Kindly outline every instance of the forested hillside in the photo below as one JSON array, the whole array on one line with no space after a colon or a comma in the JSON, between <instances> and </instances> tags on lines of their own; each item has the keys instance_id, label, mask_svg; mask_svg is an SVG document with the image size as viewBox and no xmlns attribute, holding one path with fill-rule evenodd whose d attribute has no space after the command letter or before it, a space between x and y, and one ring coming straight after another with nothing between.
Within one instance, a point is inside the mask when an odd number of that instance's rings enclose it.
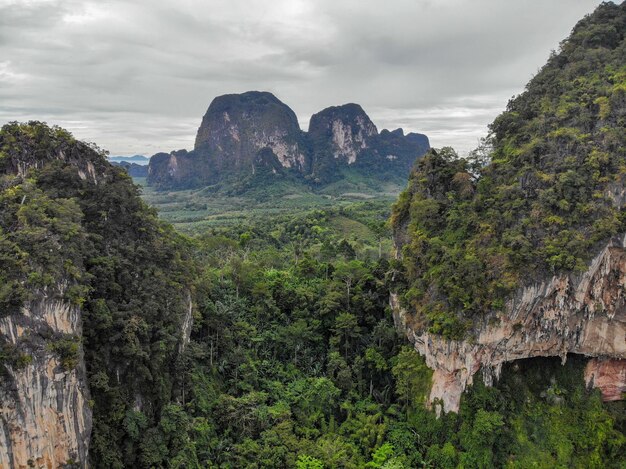
<instances>
[{"instance_id":1,"label":"forested hillside","mask_svg":"<svg viewBox=\"0 0 626 469\"><path fill-rule=\"evenodd\" d=\"M22 252L21 259L35 259L38 251L49 258L50 275L67 277L75 287L67 300L81 307L84 335L49 345L69 370L78 364L73 339L83 346L93 411L93 429L88 447L92 467L329 467L454 467L527 466L551 467L576 463L583 467L618 467L624 455L623 406L604 407L598 394L586 391L580 362L572 359L564 369L557 363L517 365L506 370L498 388L486 388L479 383L465 396L460 414L437 416L424 407L432 373L395 329L387 303L389 281L398 266L378 252L378 241L374 236L361 245L348 241L339 233L324 228L338 213L319 211L304 217L215 230L186 241L159 223L137 197L137 191L121 171L104 165L96 174L97 184L80 178L74 166L54 160L22 177L5 175L3 236L5 249ZM58 148L78 148L97 163L99 156L62 131L34 123L3 128L3 154L22 148L21 154L37 155L40 150L56 154ZM23 284L25 296L37 291L33 282L48 282L45 268L38 277L33 262L19 264L4 276ZM41 250L40 239L73 240L65 247L65 271L51 268L59 250ZM360 219L364 226L380 226L387 214L358 208L344 216ZM189 290L194 298L193 323L188 344L182 340ZM4 366L21 366L19 355L8 354ZM62 237L72 227L72 238Z\"/></svg>"},{"instance_id":2,"label":"forested hillside","mask_svg":"<svg viewBox=\"0 0 626 469\"><path fill-rule=\"evenodd\" d=\"M561 290L549 291L554 310L565 310L575 281L596 287L598 309L585 309L583 321L602 320L604 329L618 330L623 314L625 200L626 96L626 5L604 4L580 22L545 66L493 124L486 144L465 160L449 148L433 150L415 164L408 186L392 209L387 197L347 196L345 190L300 198L263 186L251 192L256 204L248 207L237 186L223 206L207 206L201 189L173 193L146 191L144 198L157 204L184 234L176 231L142 200L142 191L121 168L109 165L103 150L76 140L68 131L38 122L5 124L0 133L0 466L124 468L349 468L624 468L626 459L626 407L624 401L607 402L583 377L589 358L560 347L557 351L539 349L539 337L552 327L542 316L529 332L521 322L506 329L505 346L516 334L546 357L499 362L495 374L458 350L482 346L477 329L502 326L508 297L526 283L557 275ZM427 406L438 369L432 358L457 358L464 368L450 370L455 377L465 374L458 411L447 412L437 398ZM421 357L415 350L438 341L444 344L442 356ZM607 254L587 278L582 276L602 245ZM499 343L492 349L479 350L481 359L510 351ZM380 133L377 141L388 150L399 136ZM258 155L243 148L239 164L245 168ZM612 289L611 317L602 306L607 290ZM320 136L333 127L329 119L318 122ZM278 177L267 166L256 182ZM357 109L341 119L365 122ZM559 333L576 338L579 333L556 324ZM164 155L162 176L177 158ZM350 160L353 148L343 144L341 159ZM392 254L392 229L400 258ZM390 296L402 299L393 311ZM299 162L296 149L285 154ZM598 335L601 346L615 345ZM325 156L334 160L329 142Z\"/></svg>"},{"instance_id":3,"label":"forested hillside","mask_svg":"<svg viewBox=\"0 0 626 469\"><path fill-rule=\"evenodd\" d=\"M182 341L181 328L189 311L194 275L185 241L168 226L158 221L155 213L142 202L137 188L123 170L109 165L100 149L77 141L66 131L37 122L25 124L9 123L0 130L0 167L2 171L0 201L0 254L2 261L0 300L2 317L9 320L2 329L4 376L2 383L6 405L14 399L22 413L36 412L32 423L24 422L27 440L58 428L60 446L67 421L72 421L83 412L85 423L76 425L88 433L72 438L85 438L90 457L102 467L114 467L130 461L123 451L138 451L129 445L123 419L134 409L141 410L147 430L155 426L165 406L179 395L176 359ZM11 435L6 452L15 454L22 438L12 422L4 420L4 432ZM89 401L70 401L65 413L55 414L63 396L60 388L66 388L66 399L72 399L73 392L81 392ZM50 404L55 411L31 403L32 394L40 393L50 397ZM85 465L86 449L71 457L78 464ZM17 339L8 325L17 323ZM88 391L81 380L86 369ZM52 462L47 453L41 463ZM48 420L60 420L59 428ZM56 386L48 385L46 379L54 380ZM31 454L33 461L43 455ZM21 388L24 378L29 387ZM73 385L75 369L78 383ZM93 430L89 436L92 414Z\"/></svg>"},{"instance_id":4,"label":"forested hillside","mask_svg":"<svg viewBox=\"0 0 626 469\"><path fill-rule=\"evenodd\" d=\"M505 300L517 287L559 272L582 271L603 242L626 230L623 206L626 164L626 6L606 3L577 24L571 35L528 84L526 91L509 102L507 109L492 123L489 140L468 159L459 159L451 148L431 152L420 161L410 178L409 185L395 206L392 219L406 268L406 286L404 299L419 320L427 324L433 332L449 338L463 338L477 317L503 310Z\"/></svg>"}]
</instances>

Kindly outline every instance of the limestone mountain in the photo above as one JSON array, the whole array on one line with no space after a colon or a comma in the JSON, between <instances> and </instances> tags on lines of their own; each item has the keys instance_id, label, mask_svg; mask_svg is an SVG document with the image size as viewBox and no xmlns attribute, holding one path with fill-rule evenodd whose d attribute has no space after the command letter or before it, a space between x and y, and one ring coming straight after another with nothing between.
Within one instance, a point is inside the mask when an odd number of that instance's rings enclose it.
<instances>
[{"instance_id":1,"label":"limestone mountain","mask_svg":"<svg viewBox=\"0 0 626 469\"><path fill-rule=\"evenodd\" d=\"M562 356L573 353L615 361L589 364L588 381L603 384L606 398L623 393L626 368L626 312L623 285L626 281L626 42L626 4L604 3L592 14L580 21L550 60L492 124L488 145L467 159L461 159L449 148L428 153L412 172L407 190L399 197L392 218L397 249L405 269L397 294L392 297L398 316L418 350L435 371L431 399L441 399L445 409L458 409L460 394L481 367L487 382L498 376L503 362L537 356ZM611 372L613 377L599 376Z\"/></svg>"},{"instance_id":2,"label":"limestone mountain","mask_svg":"<svg viewBox=\"0 0 626 469\"><path fill-rule=\"evenodd\" d=\"M215 98L210 105L198 130L194 149L190 151L182 150L169 153L158 153L151 158L148 174L148 183L158 188L178 188L208 185L234 177L238 179L250 177L265 169L275 174L284 174L318 184L341 177L340 169L357 168L375 177L405 177L412 163L429 148L427 137L417 134L404 135L401 130L379 134L376 127L359 105L350 104L326 109L312 116L308 133L301 130L294 112L271 93L253 91L240 94L225 95Z\"/></svg>"},{"instance_id":3,"label":"limestone mountain","mask_svg":"<svg viewBox=\"0 0 626 469\"><path fill-rule=\"evenodd\" d=\"M356 163L358 155L364 150L369 148L369 140L378 134L377 128L359 105L355 104L346 104L346 105L327 108L311 117L309 128L309 135L319 152L326 151L334 159L349 164Z\"/></svg>"},{"instance_id":4,"label":"limestone mountain","mask_svg":"<svg viewBox=\"0 0 626 469\"><path fill-rule=\"evenodd\" d=\"M340 167L353 167L362 169L371 174L406 176L417 158L423 154L430 148L426 135L412 133L405 136L402 128L393 131L383 130L380 134L372 121L358 104L348 104L324 109L311 117L308 134L314 153L312 172L314 177L326 179Z\"/></svg>"},{"instance_id":5,"label":"limestone mountain","mask_svg":"<svg viewBox=\"0 0 626 469\"><path fill-rule=\"evenodd\" d=\"M295 113L287 106L270 93L262 92L247 92L249 93L225 95L215 98L210 105L199 127L195 143L195 150L211 160L211 165L217 173L232 170L250 170L254 165L259 151L265 148L270 149L282 167L303 170L306 165L301 132Z\"/></svg>"},{"instance_id":6,"label":"limestone mountain","mask_svg":"<svg viewBox=\"0 0 626 469\"><path fill-rule=\"evenodd\" d=\"M185 252L172 230L158 221L154 212L141 202L139 192L123 169L110 165L99 148L77 141L66 131L37 122L6 124L0 131L0 337L0 398L2 402L0 425L0 467L121 467L119 461L101 455L121 454L121 447L129 449L124 420L130 412L141 410L149 418L143 422L151 427L162 406L177 392L172 370L191 321L191 284Z\"/></svg>"}]
</instances>

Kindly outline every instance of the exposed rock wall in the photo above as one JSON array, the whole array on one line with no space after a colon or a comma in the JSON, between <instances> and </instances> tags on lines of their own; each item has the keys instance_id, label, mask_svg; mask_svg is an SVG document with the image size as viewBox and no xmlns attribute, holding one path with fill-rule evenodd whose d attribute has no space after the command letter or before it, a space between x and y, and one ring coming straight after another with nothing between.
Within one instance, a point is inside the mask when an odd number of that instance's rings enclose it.
<instances>
[{"instance_id":1,"label":"exposed rock wall","mask_svg":"<svg viewBox=\"0 0 626 469\"><path fill-rule=\"evenodd\" d=\"M362 151L368 148L370 139L378 134L377 128L359 105L355 104L347 104L342 106L330 107L312 116L309 127L309 133L315 141L326 141L330 146L330 151L334 159L339 159L349 164L354 164Z\"/></svg>"},{"instance_id":2,"label":"exposed rock wall","mask_svg":"<svg viewBox=\"0 0 626 469\"><path fill-rule=\"evenodd\" d=\"M59 150L42 155L41 154L36 158L28 151L24 151L22 154L14 155L8 160L5 171L24 178L30 170L34 168L42 168L52 161L61 161L75 166L81 179L86 180L94 184L98 184L100 175L107 164L105 157L94 152L85 144L81 142L77 142L74 147ZM84 151L89 151L90 159L84 156Z\"/></svg>"},{"instance_id":3,"label":"exposed rock wall","mask_svg":"<svg viewBox=\"0 0 626 469\"><path fill-rule=\"evenodd\" d=\"M249 91L244 93L219 96L212 101L198 130L194 149L188 152L184 150L168 153L157 153L151 157L147 176L149 184L160 189L175 189L197 187L216 183L232 177L246 177L259 173L288 174L313 180L317 184L331 180L337 175L338 169L356 166L384 180L389 180L389 176L405 178L416 159L429 149L428 137L412 133L405 136L401 128L391 132L385 129L379 134L377 128L361 107L354 103L326 108L311 117L308 132L303 132L292 109L268 92Z\"/></svg>"},{"instance_id":4,"label":"exposed rock wall","mask_svg":"<svg viewBox=\"0 0 626 469\"><path fill-rule=\"evenodd\" d=\"M226 95L215 98L207 110L197 134L195 146L196 151L213 160L213 168L220 171L250 169L257 153L264 148L271 148L281 165L286 168L302 169L305 164L304 152L301 148L301 132L295 113L287 106L270 93L262 92L248 92L237 95Z\"/></svg>"},{"instance_id":5,"label":"exposed rock wall","mask_svg":"<svg viewBox=\"0 0 626 469\"><path fill-rule=\"evenodd\" d=\"M181 340L179 348L179 353L183 352L186 346L190 341L191 332L193 325L193 303L192 296L190 290L187 293L187 309L184 317L182 322L181 333Z\"/></svg>"},{"instance_id":6,"label":"exposed rock wall","mask_svg":"<svg viewBox=\"0 0 626 469\"><path fill-rule=\"evenodd\" d=\"M600 359L592 358L587 364L585 370L585 382L590 386L600 389L604 401L612 401L623 400L626 392L626 360L621 359Z\"/></svg>"},{"instance_id":7,"label":"exposed rock wall","mask_svg":"<svg viewBox=\"0 0 626 469\"><path fill-rule=\"evenodd\" d=\"M58 356L50 348L51 338L72 336L80 337L82 333L80 309L58 300L47 299L43 294L39 300L26 303L20 313L0 318L0 331L9 345L15 347L18 352L29 358L26 365L18 367L4 366L0 389L0 468L18 468L37 467L56 468L68 463L73 463L87 468L89 439L91 431L92 419L82 351L82 345L79 349L78 365L70 370L63 369Z\"/></svg>"},{"instance_id":8,"label":"exposed rock wall","mask_svg":"<svg viewBox=\"0 0 626 469\"><path fill-rule=\"evenodd\" d=\"M409 316L400 306L396 295L392 295L391 302L398 327L405 329L416 350L425 357L427 365L434 370L430 402L437 403L446 411L458 411L461 394L472 381L474 374L481 369L487 385L498 377L503 363L519 359L535 357L560 356L565 360L568 352L614 360L590 363L587 372L588 382L601 388L606 399L612 399L623 392L626 352L626 237L612 239L589 264L586 271L577 275L560 275L520 289L508 302L502 315L481 318L475 325L471 340L449 340L423 330L413 330Z\"/></svg>"},{"instance_id":9,"label":"exposed rock wall","mask_svg":"<svg viewBox=\"0 0 626 469\"><path fill-rule=\"evenodd\" d=\"M188 343L193 321L192 291L177 289L174 282L191 283L187 252L179 247L173 234L163 230L155 216L143 205L129 180L107 162L104 154L76 140L64 130L36 122L26 124L9 123L0 129L0 147L4 155L0 160L0 174L4 179L2 212L3 236L0 316L0 469L36 467L88 467L90 453L95 462L107 450L122 452L118 445L125 434L115 418L111 418L115 435L106 441L90 440L92 425L92 403L100 423L110 415L99 404L103 400L108 404L111 398L92 387L94 402L89 394L85 362L89 361L90 371L109 373L111 387L115 387L114 376L117 370L117 387L123 394L141 389L147 395L136 394L136 409L154 405L158 396L165 395L169 390L152 392L147 389L152 377L136 373L136 363L111 343L117 321L99 322L96 332L92 322L85 320L88 347L83 350L83 319L100 307L113 317L123 303L125 313L129 305L153 303L132 313L150 315L143 324L155 331L181 329L180 350ZM123 267L101 270L90 261L97 253L115 259L124 259ZM183 151L164 156L164 163L178 172L189 155ZM163 366L151 363L151 357L141 362L155 374L162 372ZM173 357L176 352L172 344L155 352ZM150 333L141 338L147 350L156 341ZM121 278L127 279L122 290L110 284ZM43 169L48 165L49 171L29 172L32 168ZM122 197L107 197L109 189ZM93 358L106 355L104 364ZM155 290L153 280L164 288ZM120 384L120 368L125 370ZM83 311L76 303L86 304ZM127 402L120 398L115 405ZM161 272L154 280L153 272ZM130 248L141 245L143 250Z\"/></svg>"}]
</instances>

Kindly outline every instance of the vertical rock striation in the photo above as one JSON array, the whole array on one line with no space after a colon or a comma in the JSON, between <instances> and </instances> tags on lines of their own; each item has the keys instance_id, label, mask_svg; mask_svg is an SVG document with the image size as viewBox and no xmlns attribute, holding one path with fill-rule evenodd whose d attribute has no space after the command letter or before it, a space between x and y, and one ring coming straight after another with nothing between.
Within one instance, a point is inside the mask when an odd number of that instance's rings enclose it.
<instances>
[{"instance_id":1,"label":"vertical rock striation","mask_svg":"<svg viewBox=\"0 0 626 469\"><path fill-rule=\"evenodd\" d=\"M309 136L317 142L323 141L327 142L332 157L350 165L355 163L360 153L369 147L371 138L378 134L377 128L358 104L346 104L346 105L330 107L312 116L309 127Z\"/></svg>"},{"instance_id":2,"label":"vertical rock striation","mask_svg":"<svg viewBox=\"0 0 626 469\"><path fill-rule=\"evenodd\" d=\"M612 239L589 264L587 270L581 274L557 275L535 284L520 288L509 300L503 313L482 318L474 324L470 340L451 340L413 327L410 318L400 305L396 295L391 295L391 303L398 327L406 330L409 338L419 353L425 357L427 365L434 370L430 401L445 411L458 411L461 396L467 385L471 384L475 373L482 369L486 384L491 384L499 375L503 363L525 358L559 356L564 360L569 352L609 360L591 361L586 370L587 382L601 389L606 400L620 399L624 388L624 375L626 366L626 236Z\"/></svg>"},{"instance_id":3,"label":"vertical rock striation","mask_svg":"<svg viewBox=\"0 0 626 469\"><path fill-rule=\"evenodd\" d=\"M308 132L301 131L295 112L269 92L250 91L240 94L230 94L217 97L211 102L198 130L193 151L181 150L169 153L158 153L151 157L148 170L148 183L159 189L188 188L216 184L228 179L240 179L269 172L273 174L289 175L320 183L338 178L341 170L357 167L378 179L387 180L394 177L403 180L416 159L429 149L428 137L412 133L405 136L402 129L380 132L358 103L326 108L311 117Z\"/></svg>"},{"instance_id":4,"label":"vertical rock striation","mask_svg":"<svg viewBox=\"0 0 626 469\"><path fill-rule=\"evenodd\" d=\"M78 247L85 243L85 234L80 222L82 216L75 201L58 195L59 191L85 186L96 187L105 182L105 171L110 167L103 154L89 145L77 141L65 130L34 121L27 124L9 123L0 129L0 174L4 181L0 197L0 213L3 248L0 282L7 282L0 298L0 350L2 357L0 369L0 468L21 468L34 467L57 468L69 464L79 467L87 467L92 418L82 342L82 309L69 300L84 269ZM62 180L56 181L50 198L37 184L35 174L51 167L70 169Z\"/></svg>"},{"instance_id":5,"label":"vertical rock striation","mask_svg":"<svg viewBox=\"0 0 626 469\"><path fill-rule=\"evenodd\" d=\"M624 399L626 391L626 360L622 359L599 359L593 358L587 363L584 374L587 385L600 389L604 401L615 401Z\"/></svg>"},{"instance_id":6,"label":"vertical rock striation","mask_svg":"<svg viewBox=\"0 0 626 469\"><path fill-rule=\"evenodd\" d=\"M305 161L301 132L295 113L287 106L270 93L252 91L247 93L226 95L215 98L210 105L199 127L195 143L195 149L202 156L213 160L213 171L218 172L247 169L251 167L258 152L265 148L269 148L283 167L299 170L304 169Z\"/></svg>"},{"instance_id":7,"label":"vertical rock striation","mask_svg":"<svg viewBox=\"0 0 626 469\"><path fill-rule=\"evenodd\" d=\"M82 333L81 312L79 308L58 300L49 299L43 294L36 300L27 302L18 313L0 318L0 332L6 340L5 347L11 347L26 358L21 366L6 365L0 387L0 397L2 404L0 411L0 467L7 468L45 467L55 468L72 463L85 468L88 464L88 451L92 420L82 349L79 345L78 364L71 369L65 369L58 355L50 349L48 338L63 336L80 337Z\"/></svg>"}]
</instances>

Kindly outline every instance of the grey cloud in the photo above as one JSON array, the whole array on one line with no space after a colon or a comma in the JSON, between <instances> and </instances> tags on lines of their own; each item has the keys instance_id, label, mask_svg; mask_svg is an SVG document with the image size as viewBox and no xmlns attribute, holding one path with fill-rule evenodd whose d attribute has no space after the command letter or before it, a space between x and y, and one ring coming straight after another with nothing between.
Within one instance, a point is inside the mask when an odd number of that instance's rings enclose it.
<instances>
[{"instance_id":1,"label":"grey cloud","mask_svg":"<svg viewBox=\"0 0 626 469\"><path fill-rule=\"evenodd\" d=\"M451 144L464 152L473 148L511 96L522 91L524 85L584 14L593 11L599 0L565 0L510 2L495 0L382 1L376 0L159 0L0 0L0 121L38 119L68 127L79 138L91 140L117 154L146 153L192 146L197 126L211 99L219 94L258 89L270 90L295 110L304 129L311 114L328 106L351 102L359 102L380 128L398 128L427 133L436 147Z\"/></svg>"}]
</instances>

